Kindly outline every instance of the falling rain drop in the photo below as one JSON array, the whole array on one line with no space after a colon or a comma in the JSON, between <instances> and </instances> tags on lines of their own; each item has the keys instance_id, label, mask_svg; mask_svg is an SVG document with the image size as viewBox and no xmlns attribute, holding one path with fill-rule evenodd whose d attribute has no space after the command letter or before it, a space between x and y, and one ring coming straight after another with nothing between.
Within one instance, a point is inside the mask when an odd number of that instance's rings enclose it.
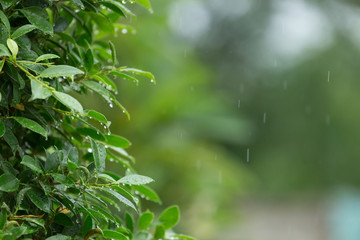
<instances>
[{"instance_id":1,"label":"falling rain drop","mask_svg":"<svg viewBox=\"0 0 360 240\"><path fill-rule=\"evenodd\" d=\"M197 161L197 165L196 165L198 172L200 170L201 166L201 161L199 158Z\"/></svg>"},{"instance_id":2,"label":"falling rain drop","mask_svg":"<svg viewBox=\"0 0 360 240\"><path fill-rule=\"evenodd\" d=\"M330 124L330 116L328 113L325 118L326 125L329 126Z\"/></svg>"},{"instance_id":3,"label":"falling rain drop","mask_svg":"<svg viewBox=\"0 0 360 240\"><path fill-rule=\"evenodd\" d=\"M223 184L222 183L222 171L219 171L218 178L219 185Z\"/></svg>"},{"instance_id":4,"label":"falling rain drop","mask_svg":"<svg viewBox=\"0 0 360 240\"><path fill-rule=\"evenodd\" d=\"M265 125L266 121L266 115L267 117L266 112L264 112L263 117L263 122Z\"/></svg>"},{"instance_id":5,"label":"falling rain drop","mask_svg":"<svg viewBox=\"0 0 360 240\"><path fill-rule=\"evenodd\" d=\"M284 80L283 85L284 90L287 90L288 86L287 81L285 81Z\"/></svg>"},{"instance_id":6,"label":"falling rain drop","mask_svg":"<svg viewBox=\"0 0 360 240\"><path fill-rule=\"evenodd\" d=\"M328 71L328 76L327 81L330 82L330 71Z\"/></svg>"},{"instance_id":7,"label":"falling rain drop","mask_svg":"<svg viewBox=\"0 0 360 240\"><path fill-rule=\"evenodd\" d=\"M250 150L251 149L247 148L247 161L249 164L249 160Z\"/></svg>"},{"instance_id":8,"label":"falling rain drop","mask_svg":"<svg viewBox=\"0 0 360 240\"><path fill-rule=\"evenodd\" d=\"M241 103L240 99L239 98L237 107L240 109Z\"/></svg>"}]
</instances>

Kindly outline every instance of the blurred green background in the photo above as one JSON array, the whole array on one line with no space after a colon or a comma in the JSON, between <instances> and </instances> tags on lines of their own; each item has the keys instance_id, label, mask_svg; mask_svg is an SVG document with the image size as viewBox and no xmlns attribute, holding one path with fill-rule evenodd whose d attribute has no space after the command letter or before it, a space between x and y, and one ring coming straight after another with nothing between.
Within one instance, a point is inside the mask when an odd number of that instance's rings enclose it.
<instances>
[{"instance_id":1,"label":"blurred green background","mask_svg":"<svg viewBox=\"0 0 360 240\"><path fill-rule=\"evenodd\" d=\"M356 209L360 208L357 188L360 183L360 153L358 145L360 141L360 80L359 48L360 44L360 6L357 1L310 0L152 0L154 15L136 6L129 5L138 15L137 20L124 23L133 25L137 34L120 33L112 39L117 46L119 64L152 71L157 79L157 86L145 81L138 86L126 81L118 82L120 102L129 110L132 120L128 121L123 114L115 112L104 103L105 112L112 123L112 131L131 139L133 145L129 151L137 159L136 168L139 173L152 177L157 181L151 185L161 196L163 207L147 203L144 207L160 208L173 204L179 204L182 210L182 221L177 230L202 239L336 239L353 239L351 229L339 230L342 224L360 222L359 218L340 213L350 197ZM316 212L316 228L306 229L307 218L313 219ZM88 99L88 104L101 104L97 99ZM116 169L115 164L108 169Z\"/></svg>"}]
</instances>

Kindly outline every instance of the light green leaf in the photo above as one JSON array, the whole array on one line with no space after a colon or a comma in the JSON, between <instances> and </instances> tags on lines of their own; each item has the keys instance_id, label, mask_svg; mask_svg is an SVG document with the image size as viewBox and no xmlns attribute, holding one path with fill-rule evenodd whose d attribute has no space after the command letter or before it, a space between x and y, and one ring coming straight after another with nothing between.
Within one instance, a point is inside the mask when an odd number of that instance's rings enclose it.
<instances>
[{"instance_id":1,"label":"light green leaf","mask_svg":"<svg viewBox=\"0 0 360 240\"><path fill-rule=\"evenodd\" d=\"M110 195L114 197L121 202L135 210L137 213L137 210L134 204L129 200L120 194L113 190L105 187L101 187L103 188L99 188L99 190L103 191Z\"/></svg>"},{"instance_id":2,"label":"light green leaf","mask_svg":"<svg viewBox=\"0 0 360 240\"><path fill-rule=\"evenodd\" d=\"M61 77L71 77L78 74L84 74L84 72L74 67L66 65L55 65L57 66L50 67L44 70L39 76L40 77L46 78Z\"/></svg>"},{"instance_id":3,"label":"light green leaf","mask_svg":"<svg viewBox=\"0 0 360 240\"><path fill-rule=\"evenodd\" d=\"M32 202L40 209L45 212L49 213L50 211L50 202L49 198L45 195L43 191L38 188L34 188L34 187L27 191L27 195Z\"/></svg>"},{"instance_id":4,"label":"light green leaf","mask_svg":"<svg viewBox=\"0 0 360 240\"><path fill-rule=\"evenodd\" d=\"M162 212L159 218L159 221L162 222L162 223L166 230L167 229L171 228L177 224L180 218L180 211L178 206L172 206L170 207L169 207Z\"/></svg>"},{"instance_id":5,"label":"light green leaf","mask_svg":"<svg viewBox=\"0 0 360 240\"><path fill-rule=\"evenodd\" d=\"M57 55L53 54L44 54L40 56L36 59L37 60L34 62L39 62L44 61L50 59L61 58Z\"/></svg>"},{"instance_id":6,"label":"light green leaf","mask_svg":"<svg viewBox=\"0 0 360 240\"><path fill-rule=\"evenodd\" d=\"M28 33L37 28L36 26L29 24L25 24L27 25L24 25L15 30L11 36L12 39L15 39L22 36L23 35Z\"/></svg>"},{"instance_id":7,"label":"light green leaf","mask_svg":"<svg viewBox=\"0 0 360 240\"><path fill-rule=\"evenodd\" d=\"M112 134L110 135L105 135L105 137L107 145L109 145L122 148L128 148L131 144L128 140L122 137L117 135Z\"/></svg>"},{"instance_id":8,"label":"light green leaf","mask_svg":"<svg viewBox=\"0 0 360 240\"><path fill-rule=\"evenodd\" d=\"M9 57L10 55L10 53L6 46L2 44L0 44L0 57L4 57L2 56Z\"/></svg>"},{"instance_id":9,"label":"light green leaf","mask_svg":"<svg viewBox=\"0 0 360 240\"><path fill-rule=\"evenodd\" d=\"M12 192L19 188L19 181L16 177L11 174L2 174L0 177L0 191L7 192Z\"/></svg>"},{"instance_id":10,"label":"light green leaf","mask_svg":"<svg viewBox=\"0 0 360 240\"><path fill-rule=\"evenodd\" d=\"M105 116L102 114L94 110L90 110L87 112L87 116L106 125L107 126L108 126L108 122Z\"/></svg>"},{"instance_id":11,"label":"light green leaf","mask_svg":"<svg viewBox=\"0 0 360 240\"><path fill-rule=\"evenodd\" d=\"M132 188L133 189L136 191L138 191L140 195L144 195L147 200L150 200L157 203L161 203L161 201L159 197L156 192L152 189L144 185L133 185Z\"/></svg>"},{"instance_id":12,"label":"light green leaf","mask_svg":"<svg viewBox=\"0 0 360 240\"><path fill-rule=\"evenodd\" d=\"M3 121L1 119L0 122L0 137L2 137L5 133L5 125Z\"/></svg>"},{"instance_id":13,"label":"light green leaf","mask_svg":"<svg viewBox=\"0 0 360 240\"><path fill-rule=\"evenodd\" d=\"M154 217L154 214L152 212L148 211L144 213L139 217L138 224L139 231L140 230L146 230L150 225Z\"/></svg>"},{"instance_id":14,"label":"light green leaf","mask_svg":"<svg viewBox=\"0 0 360 240\"><path fill-rule=\"evenodd\" d=\"M119 240L128 240L128 238L123 234L122 233L111 230L103 230L104 236L106 238L114 239Z\"/></svg>"},{"instance_id":15,"label":"light green leaf","mask_svg":"<svg viewBox=\"0 0 360 240\"><path fill-rule=\"evenodd\" d=\"M20 124L24 127L30 129L32 131L42 135L47 139L47 133L45 129L36 122L30 119L22 117L11 117L14 119Z\"/></svg>"},{"instance_id":16,"label":"light green leaf","mask_svg":"<svg viewBox=\"0 0 360 240\"><path fill-rule=\"evenodd\" d=\"M16 58L16 57L18 53L19 50L18 47L17 43L13 40L11 39L7 39L7 45L11 52L13 57L14 57L15 60Z\"/></svg>"},{"instance_id":17,"label":"light green leaf","mask_svg":"<svg viewBox=\"0 0 360 240\"><path fill-rule=\"evenodd\" d=\"M53 94L52 93L47 87L46 87L42 85L36 80L32 78L30 78L30 79L32 94L31 99L30 97L29 101L32 101L36 99L46 99Z\"/></svg>"},{"instance_id":18,"label":"light green leaf","mask_svg":"<svg viewBox=\"0 0 360 240\"><path fill-rule=\"evenodd\" d=\"M10 24L8 19L4 13L4 12L0 10L0 19L3 23L5 26L8 33L10 34Z\"/></svg>"},{"instance_id":19,"label":"light green leaf","mask_svg":"<svg viewBox=\"0 0 360 240\"><path fill-rule=\"evenodd\" d=\"M16 197L16 209L18 209L21 203L22 202L25 195L27 191L31 189L30 187L26 187L22 189L21 189L18 193Z\"/></svg>"},{"instance_id":20,"label":"light green leaf","mask_svg":"<svg viewBox=\"0 0 360 240\"><path fill-rule=\"evenodd\" d=\"M114 26L113 25L107 18L102 15L90 12L89 11L89 15L90 15L92 20L94 21L101 31L108 33L114 34L115 32Z\"/></svg>"},{"instance_id":21,"label":"light green leaf","mask_svg":"<svg viewBox=\"0 0 360 240\"><path fill-rule=\"evenodd\" d=\"M150 183L154 181L152 178L145 176L133 174L134 175L129 175L124 177L117 181L119 183L134 185L142 185Z\"/></svg>"},{"instance_id":22,"label":"light green leaf","mask_svg":"<svg viewBox=\"0 0 360 240\"><path fill-rule=\"evenodd\" d=\"M91 138L90 137L93 157L94 159L95 167L98 173L101 173L105 168L106 150L104 146L104 145L101 144L96 142Z\"/></svg>"},{"instance_id":23,"label":"light green leaf","mask_svg":"<svg viewBox=\"0 0 360 240\"><path fill-rule=\"evenodd\" d=\"M117 71L112 71L109 73L115 76L121 77L121 78L130 80L137 84L139 83L139 80L136 78L127 74Z\"/></svg>"},{"instance_id":24,"label":"light green leaf","mask_svg":"<svg viewBox=\"0 0 360 240\"><path fill-rule=\"evenodd\" d=\"M126 68L121 70L124 71L136 74L136 75L140 75L148 78L152 81L151 82L155 84L156 83L155 81L155 77L151 72L145 71L139 69L133 68Z\"/></svg>"},{"instance_id":25,"label":"light green leaf","mask_svg":"<svg viewBox=\"0 0 360 240\"><path fill-rule=\"evenodd\" d=\"M55 91L55 92L52 93L53 95L56 99L67 107L76 112L78 112L82 114L83 110L83 108L82 106L76 99L69 95L65 93Z\"/></svg>"},{"instance_id":26,"label":"light green leaf","mask_svg":"<svg viewBox=\"0 0 360 240\"><path fill-rule=\"evenodd\" d=\"M149 0L136 0L137 3L143 6L148 9L152 14L153 12L153 8L152 10L151 4Z\"/></svg>"},{"instance_id":27,"label":"light green leaf","mask_svg":"<svg viewBox=\"0 0 360 240\"><path fill-rule=\"evenodd\" d=\"M93 78L93 79L98 81L99 82L103 83L109 90L117 92L117 88L114 82L106 76L102 75L99 76L95 75L90 77Z\"/></svg>"},{"instance_id":28,"label":"light green leaf","mask_svg":"<svg viewBox=\"0 0 360 240\"><path fill-rule=\"evenodd\" d=\"M174 239L183 240L195 240L197 239L186 235L180 234L173 234L175 235L170 235L169 237Z\"/></svg>"},{"instance_id":29,"label":"light green leaf","mask_svg":"<svg viewBox=\"0 0 360 240\"><path fill-rule=\"evenodd\" d=\"M53 28L49 20L48 19L48 15L46 11L40 8L36 7L27 7L29 8L20 9L20 10L32 25L36 26L39 29L45 33L52 35L53 33Z\"/></svg>"},{"instance_id":30,"label":"light green leaf","mask_svg":"<svg viewBox=\"0 0 360 240\"><path fill-rule=\"evenodd\" d=\"M37 160L27 155L25 155L22 159L21 164L25 165L26 166L32 170L38 173L44 173L43 167L42 167L41 163Z\"/></svg>"},{"instance_id":31,"label":"light green leaf","mask_svg":"<svg viewBox=\"0 0 360 240\"><path fill-rule=\"evenodd\" d=\"M59 234L46 238L46 240L71 240L71 237Z\"/></svg>"}]
</instances>

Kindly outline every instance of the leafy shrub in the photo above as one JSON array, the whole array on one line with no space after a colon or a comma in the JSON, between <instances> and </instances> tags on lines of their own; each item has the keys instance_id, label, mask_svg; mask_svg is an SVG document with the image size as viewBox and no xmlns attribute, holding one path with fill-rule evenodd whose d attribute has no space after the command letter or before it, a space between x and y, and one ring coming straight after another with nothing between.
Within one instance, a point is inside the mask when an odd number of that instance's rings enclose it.
<instances>
[{"instance_id":1,"label":"leafy shrub","mask_svg":"<svg viewBox=\"0 0 360 240\"><path fill-rule=\"evenodd\" d=\"M90 91L99 94L111 107L118 106L129 119L129 114L116 98L117 88L114 79L121 78L139 83L139 78L147 78L154 82L154 77L151 73L137 69L117 66L115 45L103 38L118 31L125 33L133 30L131 26L118 23L125 18L135 18L126 1L66 0L0 0L0 115L0 198L2 203L0 213L0 239L8 240L17 239L139 239L193 239L186 236L173 233L171 229L179 221L179 210L177 206L166 208L155 221L152 211L142 211L140 197L160 203L158 195L150 188L144 185L153 181L151 178L137 174L132 166L134 159L125 151L131 144L128 140L110 132L110 123L103 114L91 109L83 109L82 104L68 92L84 94ZM106 170L105 165L106 161L116 161L123 167L124 175L120 176ZM136 1L151 11L150 3L146 0Z\"/></svg>"}]
</instances>

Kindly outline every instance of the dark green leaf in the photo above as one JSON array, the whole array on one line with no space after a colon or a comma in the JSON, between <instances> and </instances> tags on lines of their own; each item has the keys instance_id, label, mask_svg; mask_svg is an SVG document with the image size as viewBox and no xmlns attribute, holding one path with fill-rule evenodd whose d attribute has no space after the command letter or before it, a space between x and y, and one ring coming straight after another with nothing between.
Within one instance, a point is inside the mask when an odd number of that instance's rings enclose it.
<instances>
[{"instance_id":1,"label":"dark green leaf","mask_svg":"<svg viewBox=\"0 0 360 240\"><path fill-rule=\"evenodd\" d=\"M119 232L111 230L103 230L104 237L106 238L118 240L128 240L128 238L123 234Z\"/></svg>"},{"instance_id":2,"label":"dark green leaf","mask_svg":"<svg viewBox=\"0 0 360 240\"><path fill-rule=\"evenodd\" d=\"M41 163L37 160L27 155L25 155L22 159L21 164L22 164L28 167L32 170L38 173L44 173L43 167L42 167Z\"/></svg>"},{"instance_id":3,"label":"dark green leaf","mask_svg":"<svg viewBox=\"0 0 360 240\"><path fill-rule=\"evenodd\" d=\"M97 173L101 173L105 168L106 150L104 146L104 145L101 144L96 142L91 138L90 137L91 143L92 153L93 155L95 166Z\"/></svg>"},{"instance_id":4,"label":"dark green leaf","mask_svg":"<svg viewBox=\"0 0 360 240\"><path fill-rule=\"evenodd\" d=\"M66 30L68 28L69 24L68 20L66 18L62 17L58 17L55 21L54 30L56 32L62 32Z\"/></svg>"},{"instance_id":5,"label":"dark green leaf","mask_svg":"<svg viewBox=\"0 0 360 240\"><path fill-rule=\"evenodd\" d=\"M8 19L4 13L4 12L0 10L0 19L3 23L5 26L8 33L10 34L10 24Z\"/></svg>"},{"instance_id":6,"label":"dark green leaf","mask_svg":"<svg viewBox=\"0 0 360 240\"><path fill-rule=\"evenodd\" d=\"M12 192L16 190L19 186L19 181L17 178L10 174L2 174L0 177L0 191L7 192Z\"/></svg>"},{"instance_id":7,"label":"dark green leaf","mask_svg":"<svg viewBox=\"0 0 360 240\"><path fill-rule=\"evenodd\" d=\"M140 230L146 230L150 225L151 224L154 217L154 214L152 212L148 211L144 213L139 217L138 224L139 231Z\"/></svg>"},{"instance_id":8,"label":"dark green leaf","mask_svg":"<svg viewBox=\"0 0 360 240\"><path fill-rule=\"evenodd\" d=\"M6 126L6 130L4 135L3 136L4 139L10 147L14 155L17 150L18 150L19 144L18 140L17 139L13 133L10 127L8 126Z\"/></svg>"},{"instance_id":9,"label":"dark green leaf","mask_svg":"<svg viewBox=\"0 0 360 240\"><path fill-rule=\"evenodd\" d=\"M71 217L69 217L65 214L61 213L57 213L54 218L54 222L60 225L67 227L73 226L74 224L70 218Z\"/></svg>"},{"instance_id":10,"label":"dark green leaf","mask_svg":"<svg viewBox=\"0 0 360 240\"><path fill-rule=\"evenodd\" d=\"M39 76L40 77L46 78L61 77L71 77L78 74L84 74L84 72L74 67L66 65L55 65L57 66L50 67L44 70Z\"/></svg>"},{"instance_id":11,"label":"dark green leaf","mask_svg":"<svg viewBox=\"0 0 360 240\"><path fill-rule=\"evenodd\" d=\"M43 211L49 213L50 211L50 202L49 198L45 195L43 191L38 188L36 188L34 187L27 191L27 195L29 198L35 205L37 207Z\"/></svg>"},{"instance_id":12,"label":"dark green leaf","mask_svg":"<svg viewBox=\"0 0 360 240\"><path fill-rule=\"evenodd\" d=\"M170 207L169 207L162 212L159 218L159 221L162 222L163 225L165 229L167 229L171 228L177 224L180 218L180 214L179 207L177 206L172 206Z\"/></svg>"},{"instance_id":13,"label":"dark green leaf","mask_svg":"<svg viewBox=\"0 0 360 240\"><path fill-rule=\"evenodd\" d=\"M105 141L105 139L104 135L99 132L99 130L96 130L91 128L87 128L83 127L85 128L78 128L75 130L81 134L81 135L88 136L94 139L101 141Z\"/></svg>"},{"instance_id":14,"label":"dark green leaf","mask_svg":"<svg viewBox=\"0 0 360 240\"><path fill-rule=\"evenodd\" d=\"M32 30L36 29L36 26L29 24L25 24L27 25L24 25L15 30L11 36L11 38L15 40L16 38L20 37L25 34L32 31Z\"/></svg>"},{"instance_id":15,"label":"dark green leaf","mask_svg":"<svg viewBox=\"0 0 360 240\"><path fill-rule=\"evenodd\" d=\"M11 117L14 119L20 124L24 127L30 129L32 131L42 135L47 139L47 133L45 129L36 122L30 119L29 119L22 117Z\"/></svg>"},{"instance_id":16,"label":"dark green leaf","mask_svg":"<svg viewBox=\"0 0 360 240\"><path fill-rule=\"evenodd\" d=\"M127 228L132 232L134 231L134 221L131 215L127 212L126 211L125 218L125 223Z\"/></svg>"},{"instance_id":17,"label":"dark green leaf","mask_svg":"<svg viewBox=\"0 0 360 240\"><path fill-rule=\"evenodd\" d=\"M134 185L142 185L150 183L154 181L154 180L149 177L140 175L132 174L134 175L129 175L124 177L117 181L119 183Z\"/></svg>"},{"instance_id":18,"label":"dark green leaf","mask_svg":"<svg viewBox=\"0 0 360 240\"><path fill-rule=\"evenodd\" d=\"M0 122L0 137L2 137L5 133L5 125L3 121L1 119Z\"/></svg>"},{"instance_id":19,"label":"dark green leaf","mask_svg":"<svg viewBox=\"0 0 360 240\"><path fill-rule=\"evenodd\" d=\"M54 152L48 156L45 163L45 171L48 171L55 170L59 167L60 163L60 160L57 152Z\"/></svg>"},{"instance_id":20,"label":"dark green leaf","mask_svg":"<svg viewBox=\"0 0 360 240\"><path fill-rule=\"evenodd\" d=\"M69 95L65 93L55 91L55 92L52 93L53 95L56 99L67 107L76 112L82 113L83 112L83 108L82 106L76 99Z\"/></svg>"},{"instance_id":21,"label":"dark green leaf","mask_svg":"<svg viewBox=\"0 0 360 240\"><path fill-rule=\"evenodd\" d=\"M0 57L4 57L2 56L9 57L10 55L10 53L6 46L2 44L0 44Z\"/></svg>"},{"instance_id":22,"label":"dark green leaf","mask_svg":"<svg viewBox=\"0 0 360 240\"><path fill-rule=\"evenodd\" d=\"M48 15L46 11L40 8L36 7L27 7L29 8L20 9L20 10L32 25L36 26L39 29L45 33L48 34L52 35L53 33L53 29L51 24L48 19Z\"/></svg>"},{"instance_id":23,"label":"dark green leaf","mask_svg":"<svg viewBox=\"0 0 360 240\"><path fill-rule=\"evenodd\" d=\"M102 32L103 30L105 33L109 33L114 34L115 32L115 30L113 24L106 18L102 15L101 15L94 13L89 13L91 17L92 21L93 20Z\"/></svg>"},{"instance_id":24,"label":"dark green leaf","mask_svg":"<svg viewBox=\"0 0 360 240\"><path fill-rule=\"evenodd\" d=\"M55 181L67 186L71 187L74 186L74 182L69 178L65 175L56 173L52 173L51 175L54 179Z\"/></svg>"},{"instance_id":25,"label":"dark green leaf","mask_svg":"<svg viewBox=\"0 0 360 240\"><path fill-rule=\"evenodd\" d=\"M109 40L109 44L111 52L112 58L113 65L114 63L115 65L117 60L116 53L116 49L113 43Z\"/></svg>"},{"instance_id":26,"label":"dark green leaf","mask_svg":"<svg viewBox=\"0 0 360 240\"><path fill-rule=\"evenodd\" d=\"M0 0L0 2L4 10L5 10L10 7L14 2L15 4L15 1L13 0Z\"/></svg>"},{"instance_id":27,"label":"dark green leaf","mask_svg":"<svg viewBox=\"0 0 360 240\"><path fill-rule=\"evenodd\" d=\"M18 209L21 203L22 202L25 195L27 191L31 189L30 187L26 187L22 189L21 189L18 193L16 197L16 209Z\"/></svg>"}]
</instances>

